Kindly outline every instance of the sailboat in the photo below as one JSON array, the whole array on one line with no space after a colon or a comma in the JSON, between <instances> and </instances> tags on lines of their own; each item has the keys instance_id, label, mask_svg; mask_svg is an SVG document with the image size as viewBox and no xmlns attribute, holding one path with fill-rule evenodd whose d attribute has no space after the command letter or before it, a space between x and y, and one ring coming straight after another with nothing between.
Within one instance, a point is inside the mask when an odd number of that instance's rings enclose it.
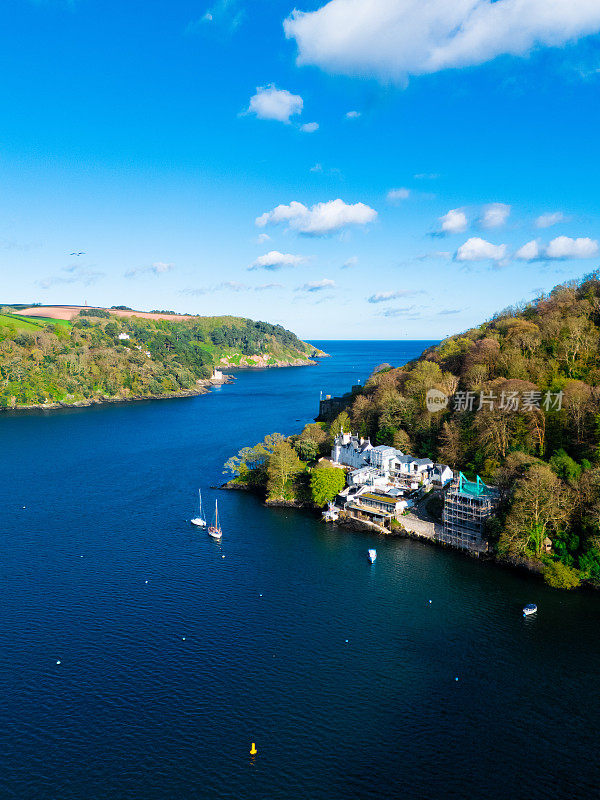
<instances>
[{"instance_id":1,"label":"sailboat","mask_svg":"<svg viewBox=\"0 0 600 800\"><path fill-rule=\"evenodd\" d=\"M222 531L219 523L218 512L218 502L219 501L215 500L215 514L213 524L208 528L208 532L211 537L215 539L221 539L222 535Z\"/></svg>"},{"instance_id":2,"label":"sailboat","mask_svg":"<svg viewBox=\"0 0 600 800\"><path fill-rule=\"evenodd\" d=\"M199 502L199 511L198 516L191 519L191 524L192 524L198 527L205 528L206 526L206 522L203 511L202 506L201 490L198 490Z\"/></svg>"}]
</instances>

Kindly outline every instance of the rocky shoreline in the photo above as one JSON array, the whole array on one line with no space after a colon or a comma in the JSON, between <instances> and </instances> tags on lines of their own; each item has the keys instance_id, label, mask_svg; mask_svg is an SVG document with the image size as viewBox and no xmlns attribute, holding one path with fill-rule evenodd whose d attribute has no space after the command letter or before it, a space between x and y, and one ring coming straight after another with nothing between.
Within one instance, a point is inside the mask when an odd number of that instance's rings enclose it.
<instances>
[{"instance_id":1,"label":"rocky shoreline","mask_svg":"<svg viewBox=\"0 0 600 800\"><path fill-rule=\"evenodd\" d=\"M59 401L43 404L31 404L0 408L0 412L50 411L59 409L84 408L97 405L116 404L154 400L163 400L199 396L209 393L210 388L234 381L236 377L229 375L223 375L223 380L204 379L197 382L197 388L181 390L173 392L147 395L138 395L126 397L102 397L88 398L81 400L75 400L71 402Z\"/></svg>"},{"instance_id":2,"label":"rocky shoreline","mask_svg":"<svg viewBox=\"0 0 600 800\"><path fill-rule=\"evenodd\" d=\"M275 363L268 363L269 357L265 356L253 357L249 356L244 364L241 359L239 364L233 364L225 358L221 359L216 366L234 371L237 370L270 369L303 366L315 366L319 363L313 359L318 358L329 357L329 355L320 351L312 354L310 357L287 360L276 360Z\"/></svg>"}]
</instances>

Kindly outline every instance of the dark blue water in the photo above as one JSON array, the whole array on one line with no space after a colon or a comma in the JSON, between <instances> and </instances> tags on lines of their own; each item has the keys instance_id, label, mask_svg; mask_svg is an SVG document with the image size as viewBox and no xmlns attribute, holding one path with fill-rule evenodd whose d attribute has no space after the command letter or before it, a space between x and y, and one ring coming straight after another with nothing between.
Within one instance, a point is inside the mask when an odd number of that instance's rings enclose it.
<instances>
[{"instance_id":1,"label":"dark blue water","mask_svg":"<svg viewBox=\"0 0 600 800\"><path fill-rule=\"evenodd\" d=\"M190 800L194 798L498 798L596 797L600 775L596 757L600 602L596 596L555 593L528 579L423 544L331 530L301 512L267 510L251 495L219 492L224 537L220 545L188 525L199 485L208 505L218 493L207 488L221 480L221 465L231 453L273 431L296 432L317 413L319 390L334 394L367 377L372 367L383 361L398 364L417 355L426 343L404 342L317 342L334 356L316 367L240 373L235 383L203 397L0 418L2 453L0 484L0 797L24 800ZM540 606L538 618L524 620L519 611L526 601ZM368 565L365 550L373 545L379 550L376 565ZM247 754L253 740L260 751L254 760Z\"/></svg>"}]
</instances>

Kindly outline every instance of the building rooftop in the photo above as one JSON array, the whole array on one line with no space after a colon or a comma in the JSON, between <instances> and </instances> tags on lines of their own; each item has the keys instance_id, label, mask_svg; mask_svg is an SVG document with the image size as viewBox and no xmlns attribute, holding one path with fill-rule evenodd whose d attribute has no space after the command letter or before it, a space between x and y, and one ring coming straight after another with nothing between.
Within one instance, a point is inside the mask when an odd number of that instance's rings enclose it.
<instances>
[{"instance_id":1,"label":"building rooftop","mask_svg":"<svg viewBox=\"0 0 600 800\"><path fill-rule=\"evenodd\" d=\"M368 492L361 495L360 500L367 499L395 506L398 498L383 494L372 492Z\"/></svg>"},{"instance_id":2,"label":"building rooftop","mask_svg":"<svg viewBox=\"0 0 600 800\"><path fill-rule=\"evenodd\" d=\"M378 516L384 518L388 518L393 515L386 511L368 507L360 505L359 503L349 503L347 507L356 510L363 513L367 513L373 516Z\"/></svg>"}]
</instances>

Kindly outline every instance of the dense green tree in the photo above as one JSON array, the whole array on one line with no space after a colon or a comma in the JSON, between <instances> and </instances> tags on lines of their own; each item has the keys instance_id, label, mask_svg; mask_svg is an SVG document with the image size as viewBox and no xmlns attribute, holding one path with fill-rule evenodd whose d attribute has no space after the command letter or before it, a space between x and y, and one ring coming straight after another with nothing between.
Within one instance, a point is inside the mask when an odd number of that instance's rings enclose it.
<instances>
[{"instance_id":1,"label":"dense green tree","mask_svg":"<svg viewBox=\"0 0 600 800\"><path fill-rule=\"evenodd\" d=\"M311 494L313 501L319 506L323 506L334 499L339 492L344 488L346 480L345 472L342 469L330 466L319 466L312 471L310 481Z\"/></svg>"},{"instance_id":2,"label":"dense green tree","mask_svg":"<svg viewBox=\"0 0 600 800\"><path fill-rule=\"evenodd\" d=\"M303 461L312 462L317 458L319 451L319 447L315 441L309 438L298 438L294 446L299 456Z\"/></svg>"},{"instance_id":3,"label":"dense green tree","mask_svg":"<svg viewBox=\"0 0 600 800\"><path fill-rule=\"evenodd\" d=\"M343 430L349 432L351 428L350 418L347 412L343 411L337 416L331 425L330 432L332 437L336 436Z\"/></svg>"},{"instance_id":4,"label":"dense green tree","mask_svg":"<svg viewBox=\"0 0 600 800\"><path fill-rule=\"evenodd\" d=\"M538 462L529 467L523 476L516 481L509 512L506 518L504 530L500 538L500 549L511 554L525 554L529 552L538 557L542 554L545 538L551 533L559 530L566 520L567 514L565 493L560 481L548 465L542 462Z\"/></svg>"},{"instance_id":5,"label":"dense green tree","mask_svg":"<svg viewBox=\"0 0 600 800\"><path fill-rule=\"evenodd\" d=\"M294 480L303 469L303 464L295 451L287 441L283 440L276 444L269 458L267 470L267 490L269 499L295 499L295 493Z\"/></svg>"},{"instance_id":6,"label":"dense green tree","mask_svg":"<svg viewBox=\"0 0 600 800\"><path fill-rule=\"evenodd\" d=\"M554 588L570 590L580 585L580 577L578 571L558 561L551 561L545 565L543 572L546 583Z\"/></svg>"},{"instance_id":7,"label":"dense green tree","mask_svg":"<svg viewBox=\"0 0 600 800\"><path fill-rule=\"evenodd\" d=\"M549 461L550 466L558 476L564 481L572 484L576 483L581 474L581 468L574 459L572 459L562 448L553 454Z\"/></svg>"}]
</instances>

